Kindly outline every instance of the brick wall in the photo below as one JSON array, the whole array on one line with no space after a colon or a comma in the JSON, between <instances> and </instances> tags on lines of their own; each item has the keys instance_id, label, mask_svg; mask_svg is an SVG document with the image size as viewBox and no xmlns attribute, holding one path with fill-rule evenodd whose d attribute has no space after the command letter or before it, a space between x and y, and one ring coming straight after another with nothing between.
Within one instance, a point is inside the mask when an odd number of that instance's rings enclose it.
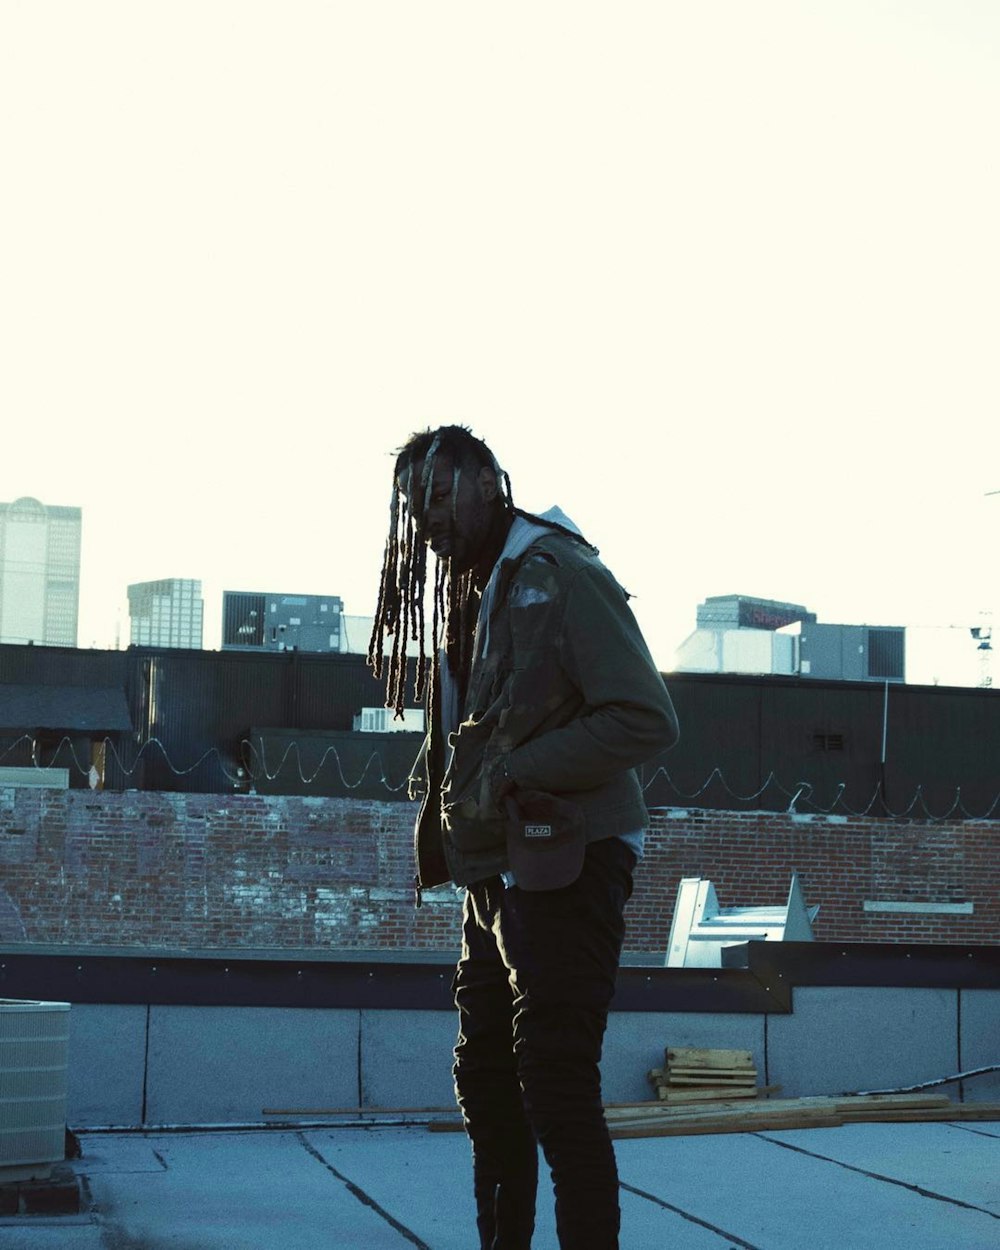
<instances>
[{"instance_id":1,"label":"brick wall","mask_svg":"<svg viewBox=\"0 0 1000 1250\"><path fill-rule=\"evenodd\" d=\"M682 876L706 876L713 881L721 906L780 904L786 901L792 870L798 871L807 904L821 906L813 931L819 941L913 942L971 944L1000 944L1000 822L973 821L949 823L911 820L732 812L669 808L655 810L646 856L629 909L632 935L643 935L637 949L666 950L676 884ZM972 915L864 911L865 902L973 904Z\"/></svg>"},{"instance_id":2,"label":"brick wall","mask_svg":"<svg viewBox=\"0 0 1000 1250\"><path fill-rule=\"evenodd\" d=\"M421 909L412 907L411 829L415 808L408 804L328 798L0 789L0 941L180 949L456 949L459 938L459 894L451 888L429 892ZM723 906L783 903L793 868L798 870L808 903L822 905L814 931L820 940L1000 943L1000 822L929 823L912 820L851 819L657 808L629 913L628 950L665 952L676 886L680 876L709 876ZM924 903L973 903L972 916L865 912L863 900Z\"/></svg>"}]
</instances>

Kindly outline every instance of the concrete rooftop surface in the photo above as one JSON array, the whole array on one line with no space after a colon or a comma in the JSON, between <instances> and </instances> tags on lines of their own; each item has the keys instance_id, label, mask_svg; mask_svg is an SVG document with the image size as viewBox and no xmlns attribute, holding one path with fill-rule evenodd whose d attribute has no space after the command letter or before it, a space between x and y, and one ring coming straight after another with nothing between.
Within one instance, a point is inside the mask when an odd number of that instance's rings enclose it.
<instances>
[{"instance_id":1,"label":"concrete rooftop surface","mask_svg":"<svg viewBox=\"0 0 1000 1250\"><path fill-rule=\"evenodd\" d=\"M0 1218L0 1248L11 1250L324 1250L360 1246L365 1250L474 1250L475 1241L468 1144L462 1132L430 1132L424 1124L201 1131L80 1132L82 1157L73 1162L92 1208L77 1216ZM961 1123L857 1123L837 1127L618 1140L616 1146L622 1189L622 1250L896 1250L996 1250L1000 1245L1000 1121ZM556 1250L551 1186L541 1183L534 1250Z\"/></svg>"}]
</instances>

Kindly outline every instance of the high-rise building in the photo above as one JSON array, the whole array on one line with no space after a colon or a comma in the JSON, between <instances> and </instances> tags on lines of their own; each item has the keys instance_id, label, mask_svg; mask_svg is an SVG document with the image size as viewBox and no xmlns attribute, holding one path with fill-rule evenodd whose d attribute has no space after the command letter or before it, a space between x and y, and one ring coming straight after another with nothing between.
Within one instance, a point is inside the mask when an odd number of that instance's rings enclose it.
<instances>
[{"instance_id":1,"label":"high-rise building","mask_svg":"<svg viewBox=\"0 0 1000 1250\"><path fill-rule=\"evenodd\" d=\"M0 503L0 642L77 646L82 515L79 507L47 506L32 497L23 497L11 503Z\"/></svg>"},{"instance_id":2,"label":"high-rise building","mask_svg":"<svg viewBox=\"0 0 1000 1250\"><path fill-rule=\"evenodd\" d=\"M134 645L201 649L203 636L203 605L201 580L175 578L132 584L128 586L128 594L130 621L130 642Z\"/></svg>"}]
</instances>

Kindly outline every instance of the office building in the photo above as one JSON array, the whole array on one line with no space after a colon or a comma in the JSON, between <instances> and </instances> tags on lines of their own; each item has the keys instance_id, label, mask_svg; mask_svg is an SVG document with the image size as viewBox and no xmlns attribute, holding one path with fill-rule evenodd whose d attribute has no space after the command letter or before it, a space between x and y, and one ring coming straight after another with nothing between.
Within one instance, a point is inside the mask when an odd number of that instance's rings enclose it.
<instances>
[{"instance_id":1,"label":"office building","mask_svg":"<svg viewBox=\"0 0 1000 1250\"><path fill-rule=\"evenodd\" d=\"M130 622L130 644L144 646L201 649L203 644L203 603L200 580L173 578L128 585L128 595Z\"/></svg>"},{"instance_id":2,"label":"office building","mask_svg":"<svg viewBox=\"0 0 1000 1250\"><path fill-rule=\"evenodd\" d=\"M77 645L82 514L79 507L47 506L32 497L23 497L11 503L0 503L0 642L47 644L73 647Z\"/></svg>"}]
</instances>

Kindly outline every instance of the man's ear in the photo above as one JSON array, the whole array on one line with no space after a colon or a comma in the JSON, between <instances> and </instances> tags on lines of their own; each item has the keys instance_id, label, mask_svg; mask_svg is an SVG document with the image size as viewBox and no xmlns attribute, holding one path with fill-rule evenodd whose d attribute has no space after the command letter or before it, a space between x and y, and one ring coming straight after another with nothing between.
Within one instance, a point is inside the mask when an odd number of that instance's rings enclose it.
<instances>
[{"instance_id":1,"label":"man's ear","mask_svg":"<svg viewBox=\"0 0 1000 1250\"><path fill-rule=\"evenodd\" d=\"M482 466L477 476L477 481L482 498L486 503L490 503L497 497L498 489L496 475L490 466Z\"/></svg>"}]
</instances>

